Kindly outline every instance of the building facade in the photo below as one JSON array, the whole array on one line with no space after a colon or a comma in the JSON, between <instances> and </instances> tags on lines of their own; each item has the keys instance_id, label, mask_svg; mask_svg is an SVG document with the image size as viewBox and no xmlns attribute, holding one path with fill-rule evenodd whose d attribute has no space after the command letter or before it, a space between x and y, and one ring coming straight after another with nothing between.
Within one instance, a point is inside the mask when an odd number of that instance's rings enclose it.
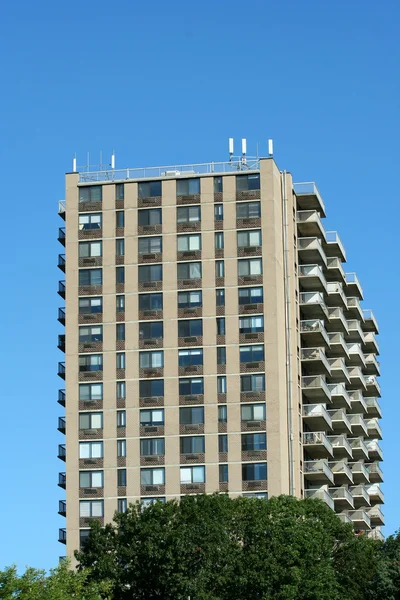
<instances>
[{"instance_id":1,"label":"building facade","mask_svg":"<svg viewBox=\"0 0 400 600\"><path fill-rule=\"evenodd\" d=\"M67 518L59 535L70 557L86 537L90 518L110 523L116 510L124 511L130 502L166 500L188 494L220 492L263 497L284 494L322 499L346 521L370 535L380 537L382 493L380 406L377 324L372 312L361 307L363 291L355 274L344 272L345 251L337 233L324 230L325 207L314 183L294 184L290 173L280 172L272 158L180 168L73 173L66 174L66 198L58 210L66 225L58 233L66 253L59 256L59 267L66 274L58 289L66 305L58 311L66 333L59 336L59 348L66 354L59 366L59 376L66 381L57 401L66 409L58 428L67 438L59 447L59 458L65 462L65 471L59 474L59 486L67 491L58 511Z\"/></svg>"}]
</instances>

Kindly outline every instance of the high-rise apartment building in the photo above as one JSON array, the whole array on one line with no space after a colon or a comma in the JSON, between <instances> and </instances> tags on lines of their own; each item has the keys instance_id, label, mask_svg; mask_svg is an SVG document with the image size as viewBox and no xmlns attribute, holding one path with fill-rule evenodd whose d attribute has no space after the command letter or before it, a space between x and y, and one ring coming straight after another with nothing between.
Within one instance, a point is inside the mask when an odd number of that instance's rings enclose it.
<instances>
[{"instance_id":1,"label":"high-rise apartment building","mask_svg":"<svg viewBox=\"0 0 400 600\"><path fill-rule=\"evenodd\" d=\"M345 251L337 233L324 230L325 205L314 183L293 183L290 173L280 172L272 158L259 160L140 170L67 173L65 202L60 203L60 216L66 221L58 236L66 251L58 260L67 280L59 282L59 293L66 303L59 311L59 320L65 327L65 335L60 335L59 347L66 355L58 370L66 388L59 391L59 403L65 407L65 417L60 417L59 428L67 440L59 448L59 458L66 462L65 472L59 474L59 486L66 490L66 500L60 500L60 514L66 516L66 528L60 530L60 541L66 543L69 556L87 536L89 519L110 523L116 510L123 512L131 501L166 500L188 494L220 492L261 497L284 494L321 499L345 520L369 535L380 537L382 493L380 406L377 324L372 312L361 307L363 292L356 274L344 272Z\"/></svg>"}]
</instances>

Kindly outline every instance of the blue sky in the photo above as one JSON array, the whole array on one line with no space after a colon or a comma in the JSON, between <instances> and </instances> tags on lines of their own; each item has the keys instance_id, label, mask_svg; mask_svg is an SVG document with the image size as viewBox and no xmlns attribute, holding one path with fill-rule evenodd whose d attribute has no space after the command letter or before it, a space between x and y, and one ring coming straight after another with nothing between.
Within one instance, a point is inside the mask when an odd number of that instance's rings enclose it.
<instances>
[{"instance_id":1,"label":"blue sky","mask_svg":"<svg viewBox=\"0 0 400 600\"><path fill-rule=\"evenodd\" d=\"M163 2L99 1L31 2L24 0L6 4L0 24L0 54L2 58L0 109L0 150L2 210L0 244L1 295L0 428L1 521L0 568L13 562L47 568L54 566L65 548L57 543L58 528L64 521L57 514L58 499L63 497L56 480L63 465L56 457L57 445L63 441L55 426L62 409L55 400L61 381L56 375L57 361L63 358L56 345L61 326L56 322L57 308L63 301L55 294L60 273L55 266L60 248L57 242L57 200L64 198L64 172L70 170L74 151L82 165L89 151L94 162L116 150L117 168L226 160L228 136L248 138L248 152L267 153L266 140L273 137L278 167L291 171L296 181L316 180L328 209L327 229L338 229L347 251L349 271L356 270L365 291L365 308L373 308L380 323L384 449L386 534L400 527L397 508L400 491L397 448L399 416L397 384L398 367L395 340L399 336L398 293L398 239L399 207L396 182L399 162L399 61L398 28L400 5L395 0L338 2L254 0L247 4L241 1Z\"/></svg>"}]
</instances>

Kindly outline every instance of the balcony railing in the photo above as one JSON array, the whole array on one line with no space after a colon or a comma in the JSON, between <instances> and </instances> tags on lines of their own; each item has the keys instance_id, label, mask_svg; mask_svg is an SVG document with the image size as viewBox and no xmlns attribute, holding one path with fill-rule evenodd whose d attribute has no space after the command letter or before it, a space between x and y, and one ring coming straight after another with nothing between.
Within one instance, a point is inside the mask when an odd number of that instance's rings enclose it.
<instances>
[{"instance_id":1,"label":"balcony railing","mask_svg":"<svg viewBox=\"0 0 400 600\"><path fill-rule=\"evenodd\" d=\"M377 418L373 418L366 421L368 436L380 439L382 439L382 430L379 423Z\"/></svg>"},{"instance_id":2,"label":"balcony railing","mask_svg":"<svg viewBox=\"0 0 400 600\"><path fill-rule=\"evenodd\" d=\"M341 383L335 384L327 384L330 391L332 402L336 406L340 405L349 408L351 407L351 401L350 396L345 386L345 384Z\"/></svg>"},{"instance_id":3,"label":"balcony railing","mask_svg":"<svg viewBox=\"0 0 400 600\"><path fill-rule=\"evenodd\" d=\"M365 400L368 413L368 415L370 415L378 418L382 418L382 412L378 399L374 397L367 397Z\"/></svg>"},{"instance_id":4,"label":"balcony railing","mask_svg":"<svg viewBox=\"0 0 400 600\"><path fill-rule=\"evenodd\" d=\"M333 511L334 509L334 502L331 496L328 491L322 488L317 488L319 489L309 489L305 490L305 497L308 498L317 499L321 500L327 504Z\"/></svg>"},{"instance_id":5,"label":"balcony railing","mask_svg":"<svg viewBox=\"0 0 400 600\"><path fill-rule=\"evenodd\" d=\"M321 460L308 461L304 461L303 466L303 471L305 476L310 476L315 475L319 480L319 476L323 476L327 479L333 483L334 480L332 471L331 470L326 459L319 459Z\"/></svg>"},{"instance_id":6,"label":"balcony railing","mask_svg":"<svg viewBox=\"0 0 400 600\"><path fill-rule=\"evenodd\" d=\"M367 435L367 426L365 421L364 420L363 415L359 414L352 414L348 416L351 424L353 434L358 435Z\"/></svg>"},{"instance_id":7,"label":"balcony railing","mask_svg":"<svg viewBox=\"0 0 400 600\"><path fill-rule=\"evenodd\" d=\"M65 380L66 369L65 366L65 362L59 362L58 365L58 376Z\"/></svg>"},{"instance_id":8,"label":"balcony railing","mask_svg":"<svg viewBox=\"0 0 400 600\"><path fill-rule=\"evenodd\" d=\"M58 337L58 342L57 347L63 352L65 352L65 334L59 334Z\"/></svg>"},{"instance_id":9,"label":"balcony railing","mask_svg":"<svg viewBox=\"0 0 400 600\"><path fill-rule=\"evenodd\" d=\"M347 321L343 312L342 308L338 307L329 307L328 312L329 323L327 323L327 329L332 330L335 334L339 329L343 333L348 334L348 328Z\"/></svg>"},{"instance_id":10,"label":"balcony railing","mask_svg":"<svg viewBox=\"0 0 400 600\"><path fill-rule=\"evenodd\" d=\"M335 276L340 276L340 277L344 283L345 281L345 273L342 265L342 261L339 258L335 257L327 257L327 261L328 275L330 270L333 274L333 272L338 270L338 274Z\"/></svg>"},{"instance_id":11,"label":"balcony railing","mask_svg":"<svg viewBox=\"0 0 400 600\"><path fill-rule=\"evenodd\" d=\"M328 436L328 440L329 440L332 446L334 453L335 457L343 454L351 458L352 456L352 451L351 447L349 443L344 435L337 436Z\"/></svg>"},{"instance_id":12,"label":"balcony railing","mask_svg":"<svg viewBox=\"0 0 400 600\"><path fill-rule=\"evenodd\" d=\"M356 456L361 454L364 458L368 458L368 449L362 437L358 437L356 438L349 438L349 441L355 457L359 457L358 456Z\"/></svg>"},{"instance_id":13,"label":"balcony railing","mask_svg":"<svg viewBox=\"0 0 400 600\"><path fill-rule=\"evenodd\" d=\"M346 481L346 482L353 483L353 478L351 470L348 465L347 460L340 460L338 461L329 461L328 464L335 478Z\"/></svg>"},{"instance_id":14,"label":"balcony railing","mask_svg":"<svg viewBox=\"0 0 400 600\"><path fill-rule=\"evenodd\" d=\"M302 411L302 416L307 419L312 418L318 420L318 423L320 423L320 419L324 421L322 425L326 424L326 425L330 430L332 427L332 423L331 418L328 412L323 404L304 404Z\"/></svg>"},{"instance_id":15,"label":"balcony railing","mask_svg":"<svg viewBox=\"0 0 400 600\"><path fill-rule=\"evenodd\" d=\"M360 529L370 529L371 525L370 518L364 510L355 510L350 512L349 510L348 515L354 524L355 528Z\"/></svg>"},{"instance_id":16,"label":"balcony railing","mask_svg":"<svg viewBox=\"0 0 400 600\"><path fill-rule=\"evenodd\" d=\"M306 363L313 362L320 362L323 366L323 370L320 365L318 372L325 372L325 374L329 374L331 370L330 365L326 357L324 349L319 347L317 348L301 348L301 360ZM312 372L312 365L307 365L308 370Z\"/></svg>"},{"instance_id":17,"label":"balcony railing","mask_svg":"<svg viewBox=\"0 0 400 600\"><path fill-rule=\"evenodd\" d=\"M318 261L321 259L324 264L327 265L327 258L321 242L320 238L316 237L298 237L297 243L298 253L302 252L302 259L306 256L309 260ZM304 253L307 253L305 256Z\"/></svg>"},{"instance_id":18,"label":"balcony railing","mask_svg":"<svg viewBox=\"0 0 400 600\"><path fill-rule=\"evenodd\" d=\"M354 500L356 501L360 504L361 503L368 506L370 505L370 501L368 493L366 487L362 485L358 485L354 486L350 486L349 489L351 493Z\"/></svg>"},{"instance_id":19,"label":"balcony railing","mask_svg":"<svg viewBox=\"0 0 400 600\"><path fill-rule=\"evenodd\" d=\"M363 309L363 315L365 323L365 329L369 331L373 331L375 333L379 333L378 323L372 310L368 309Z\"/></svg>"},{"instance_id":20,"label":"balcony railing","mask_svg":"<svg viewBox=\"0 0 400 600\"><path fill-rule=\"evenodd\" d=\"M65 254L59 254L58 259L58 268L64 272L65 272L66 262L65 258Z\"/></svg>"},{"instance_id":21,"label":"balcony railing","mask_svg":"<svg viewBox=\"0 0 400 600\"><path fill-rule=\"evenodd\" d=\"M363 342L366 347L367 352L372 352L376 354L380 354L380 350L376 335L374 332L368 332L364 333L364 340Z\"/></svg>"},{"instance_id":22,"label":"balcony railing","mask_svg":"<svg viewBox=\"0 0 400 600\"><path fill-rule=\"evenodd\" d=\"M346 273L345 275L347 287L351 287L353 289L357 290L358 296L359 294L360 299L363 299L363 290L356 273L352 272L350 273Z\"/></svg>"},{"instance_id":23,"label":"balcony railing","mask_svg":"<svg viewBox=\"0 0 400 600\"><path fill-rule=\"evenodd\" d=\"M64 200L58 202L58 212L65 220L66 202L65 200Z\"/></svg>"},{"instance_id":24,"label":"balcony railing","mask_svg":"<svg viewBox=\"0 0 400 600\"><path fill-rule=\"evenodd\" d=\"M58 541L61 543L66 544L67 542L67 533L65 528L60 528L59 531L59 536Z\"/></svg>"},{"instance_id":25,"label":"balcony railing","mask_svg":"<svg viewBox=\"0 0 400 600\"><path fill-rule=\"evenodd\" d=\"M323 217L325 216L325 207L321 196L315 183L316 182L301 182L297 183L293 183L293 187L296 194L298 203L301 208L315 208L320 211Z\"/></svg>"},{"instance_id":26,"label":"balcony railing","mask_svg":"<svg viewBox=\"0 0 400 600\"><path fill-rule=\"evenodd\" d=\"M296 221L298 225L298 231L300 232L301 236L309 234L310 235L322 235L325 239L325 230L319 215L316 210L301 210L297 212L297 217Z\"/></svg>"},{"instance_id":27,"label":"balcony railing","mask_svg":"<svg viewBox=\"0 0 400 600\"><path fill-rule=\"evenodd\" d=\"M348 507L354 508L354 501L352 496L350 492L344 487L340 487L338 488L332 488L331 487L330 492L333 498L337 503L341 503L345 502L350 506Z\"/></svg>"},{"instance_id":28,"label":"balcony railing","mask_svg":"<svg viewBox=\"0 0 400 600\"><path fill-rule=\"evenodd\" d=\"M378 504L384 504L384 495L381 489L380 490L380 485L379 483L377 484L370 484L366 486L366 491L371 502L371 503Z\"/></svg>"},{"instance_id":29,"label":"balcony railing","mask_svg":"<svg viewBox=\"0 0 400 600\"><path fill-rule=\"evenodd\" d=\"M327 288L329 304L340 304L344 307L347 307L347 298L343 290L342 284L338 282L330 282L327 284Z\"/></svg>"},{"instance_id":30,"label":"balcony railing","mask_svg":"<svg viewBox=\"0 0 400 600\"><path fill-rule=\"evenodd\" d=\"M367 449L370 456L370 457L374 457L376 456L378 460L383 460L383 455L382 450L377 440L367 440L365 445Z\"/></svg>"},{"instance_id":31,"label":"balcony railing","mask_svg":"<svg viewBox=\"0 0 400 600\"><path fill-rule=\"evenodd\" d=\"M377 396L379 396L380 398L381 393L381 389L376 376L374 375L369 375L366 377L366 381L367 391L369 391L376 392Z\"/></svg>"},{"instance_id":32,"label":"balcony railing","mask_svg":"<svg viewBox=\"0 0 400 600\"><path fill-rule=\"evenodd\" d=\"M358 318L362 321L364 321L364 313L359 300L358 297L348 297L347 300L347 305L349 313L353 314L354 317L354 313L356 314L356 318Z\"/></svg>"},{"instance_id":33,"label":"balcony railing","mask_svg":"<svg viewBox=\"0 0 400 600\"><path fill-rule=\"evenodd\" d=\"M315 376L303 376L301 380L302 384L303 393L307 396L313 398L320 397L320 396L324 398L324 402L325 401L331 402L331 393L327 384L324 379L321 375Z\"/></svg>"},{"instance_id":34,"label":"balcony railing","mask_svg":"<svg viewBox=\"0 0 400 600\"><path fill-rule=\"evenodd\" d=\"M329 453L329 454L333 455L332 445L328 439L324 432L304 432L303 435L303 446L320 446L325 448Z\"/></svg>"},{"instance_id":35,"label":"balcony railing","mask_svg":"<svg viewBox=\"0 0 400 600\"><path fill-rule=\"evenodd\" d=\"M66 448L65 444L60 444L58 447L58 458L64 461L66 460Z\"/></svg>"},{"instance_id":36,"label":"balcony railing","mask_svg":"<svg viewBox=\"0 0 400 600\"><path fill-rule=\"evenodd\" d=\"M336 231L327 231L326 234L327 245L332 246L332 250L338 258L339 257L344 263L346 260L346 253L344 247L340 238Z\"/></svg>"},{"instance_id":37,"label":"balcony railing","mask_svg":"<svg viewBox=\"0 0 400 600\"><path fill-rule=\"evenodd\" d=\"M60 500L59 503L59 507L58 514L63 515L61 516L66 516L66 501Z\"/></svg>"},{"instance_id":38,"label":"balcony railing","mask_svg":"<svg viewBox=\"0 0 400 600\"><path fill-rule=\"evenodd\" d=\"M66 394L65 389L59 389L58 392L58 399L57 401L61 406L65 407L66 401Z\"/></svg>"},{"instance_id":39,"label":"balcony railing","mask_svg":"<svg viewBox=\"0 0 400 600\"><path fill-rule=\"evenodd\" d=\"M66 320L66 316L65 309L63 308L59 308L58 311L58 320L61 324L65 325Z\"/></svg>"},{"instance_id":40,"label":"balcony railing","mask_svg":"<svg viewBox=\"0 0 400 600\"><path fill-rule=\"evenodd\" d=\"M305 287L307 282L303 279L311 279L307 287L311 289L311 283L316 286L318 284L318 280L315 284L315 279L319 280L324 288L327 289L327 283L322 269L320 265L316 264L311 264L309 265L299 265L298 270L299 277L302 281L303 288Z\"/></svg>"},{"instance_id":41,"label":"balcony railing","mask_svg":"<svg viewBox=\"0 0 400 600\"><path fill-rule=\"evenodd\" d=\"M314 334L320 334L324 341L327 346L329 345L329 340L328 335L325 328L324 323L321 319L312 319L308 320L302 320L300 323L300 332L303 334L310 334L311 337Z\"/></svg>"},{"instance_id":42,"label":"balcony railing","mask_svg":"<svg viewBox=\"0 0 400 600\"><path fill-rule=\"evenodd\" d=\"M60 472L59 475L58 482L58 486L64 489L66 488L66 473L64 472Z\"/></svg>"},{"instance_id":43,"label":"balcony railing","mask_svg":"<svg viewBox=\"0 0 400 600\"><path fill-rule=\"evenodd\" d=\"M66 293L66 289L65 280L61 281L59 281L58 290L57 294L58 293L63 299L65 299Z\"/></svg>"},{"instance_id":44,"label":"balcony railing","mask_svg":"<svg viewBox=\"0 0 400 600\"><path fill-rule=\"evenodd\" d=\"M329 410L329 415L331 418L333 428L336 432L340 431L346 433L351 433L352 430L350 421L344 409L338 409L334 410Z\"/></svg>"},{"instance_id":45,"label":"balcony railing","mask_svg":"<svg viewBox=\"0 0 400 600\"><path fill-rule=\"evenodd\" d=\"M66 421L65 417L59 417L58 420L58 428L57 426L58 431L59 431L64 434L66 433Z\"/></svg>"},{"instance_id":46,"label":"balcony railing","mask_svg":"<svg viewBox=\"0 0 400 600\"><path fill-rule=\"evenodd\" d=\"M374 463L370 463L366 464L366 468L369 474L370 479L371 483L373 481L378 481L378 479L381 483L383 480L383 473L378 462L372 462Z\"/></svg>"},{"instance_id":47,"label":"balcony railing","mask_svg":"<svg viewBox=\"0 0 400 600\"><path fill-rule=\"evenodd\" d=\"M59 227L58 237L58 241L65 247L66 233L65 227L61 227L60 229Z\"/></svg>"},{"instance_id":48,"label":"balcony railing","mask_svg":"<svg viewBox=\"0 0 400 600\"><path fill-rule=\"evenodd\" d=\"M369 482L369 473L367 468L365 465L364 461L360 460L353 462L349 463L349 466L353 475L354 482L356 483L365 482L363 483Z\"/></svg>"},{"instance_id":49,"label":"balcony railing","mask_svg":"<svg viewBox=\"0 0 400 600\"><path fill-rule=\"evenodd\" d=\"M353 412L367 413L367 410L366 400L363 396L362 392L359 390L351 390L350 392L349 390L349 395L351 402L352 413Z\"/></svg>"}]
</instances>

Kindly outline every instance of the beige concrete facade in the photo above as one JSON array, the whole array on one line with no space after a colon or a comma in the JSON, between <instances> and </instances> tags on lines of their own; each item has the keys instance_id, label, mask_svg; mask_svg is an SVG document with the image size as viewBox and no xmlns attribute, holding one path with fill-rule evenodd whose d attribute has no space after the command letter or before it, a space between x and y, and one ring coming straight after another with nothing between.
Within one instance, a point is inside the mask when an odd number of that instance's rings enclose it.
<instances>
[{"instance_id":1,"label":"beige concrete facade","mask_svg":"<svg viewBox=\"0 0 400 600\"><path fill-rule=\"evenodd\" d=\"M313 496L321 498L361 530L380 525L380 491L378 401L375 325L373 315L363 313L358 301L361 289L356 278L344 275L339 239L327 236L320 220L325 210L315 186L295 186L289 173L281 173L272 159L263 159L256 170L169 176L88 183L77 173L66 174L66 203L59 213L65 220L65 232L59 234L66 253L60 260L65 277L65 390L60 396L65 407L66 442L59 455L66 461L65 474L60 474L60 484L67 492L59 512L66 515L66 529L60 531L61 541L67 542L67 555L72 556L87 528L90 514L104 523L111 521L115 511L136 500L180 498L181 494L222 491L234 496L244 494ZM179 351L203 349L202 365L180 366ZM202 292L201 306L178 308L178 292ZM263 302L239 304L239 290L262 288ZM201 220L178 224L177 209L200 207ZM148 265L162 265L162 282L138 281ZM145 368L139 359L142 352L163 352L163 364ZM178 249L182 235L201 235L201 248L184 251ZM164 391L155 397L141 391L145 381L163 380ZM162 294L162 309L139 306L144 294ZM145 226L141 210L161 210L163 223ZM201 278L177 277L182 263L190 263L193 275L201 262ZM243 375L265 375L265 386L258 377L256 389L245 391ZM189 194L177 196L177 184L185 179L198 180ZM162 239L162 252L152 251L141 252L149 237ZM180 393L180 379L198 379L196 392ZM238 247L238 232L246 231L261 242ZM184 407L204 408L204 415L187 423ZM88 401L86 384L102 384L102 395ZM145 423L147 410L164 411L162 422ZM144 196L144 183L161 181L162 191ZM162 337L151 337L145 324L162 322ZM256 273L243 275L242 261L262 261L262 271L258 275L259 262L251 263ZM224 261L224 276L216 278L216 261ZM192 319L196 335L180 334ZM215 233L223 233L223 248L216 248ZM240 331L239 318L259 317L244 323L245 331ZM237 215L249 209L249 202L255 203L248 218ZM217 298L216 290L224 290L224 306ZM239 361L246 351L252 358L248 362ZM97 307L83 304L94 297ZM124 283L117 279L124 267ZM227 465L228 473L221 473L220 465ZM84 279L100 275L103 281ZM222 206L223 219L215 218ZM83 365L84 360L94 361L90 367ZM125 324L125 333L122 337L119 326ZM227 358L217 363L223 351ZM181 452L189 444L194 450Z\"/></svg>"}]
</instances>

